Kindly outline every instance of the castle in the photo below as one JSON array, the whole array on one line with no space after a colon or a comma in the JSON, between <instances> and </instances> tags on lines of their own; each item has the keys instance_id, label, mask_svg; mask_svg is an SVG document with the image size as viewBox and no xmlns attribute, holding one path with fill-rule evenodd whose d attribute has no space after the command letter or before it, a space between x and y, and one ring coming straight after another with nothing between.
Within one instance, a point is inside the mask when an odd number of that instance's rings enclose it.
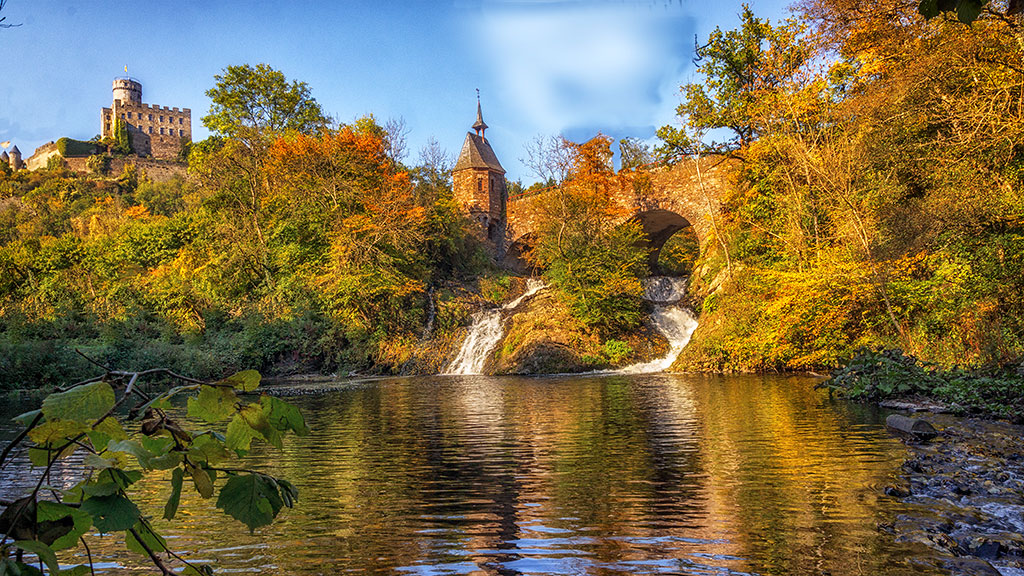
<instances>
[{"instance_id":1,"label":"castle","mask_svg":"<svg viewBox=\"0 0 1024 576\"><path fill-rule=\"evenodd\" d=\"M128 77L118 77L113 80L113 106L101 109L101 138L116 138L121 122L126 129L133 153L139 157L136 162L153 163L142 158L148 157L154 160L176 160L183 147L192 137L191 110L142 103L142 86L140 82ZM7 163L14 170L24 169L35 170L46 168L51 158L58 157L72 169L81 172L88 172L86 157L103 153L103 147L94 142L84 142L63 138L55 142L51 141L37 148L31 156L23 161L17 145L9 152L0 153L0 162ZM181 168L176 169L168 165L150 167L170 174L182 172Z\"/></svg>"},{"instance_id":2,"label":"castle","mask_svg":"<svg viewBox=\"0 0 1024 576\"><path fill-rule=\"evenodd\" d=\"M176 158L184 143L191 141L191 112L189 108L180 109L142 103L142 83L128 77L118 77L113 80L113 98L112 107L101 109L101 138L117 137L118 121L123 121L128 131L133 150L138 156L151 156L155 158Z\"/></svg>"},{"instance_id":3,"label":"castle","mask_svg":"<svg viewBox=\"0 0 1024 576\"><path fill-rule=\"evenodd\" d=\"M475 132L468 132L452 174L454 199L469 212L470 217L479 225L478 235L492 248L495 257L500 258L504 257L506 225L506 206L508 197L504 170L485 136L485 131L488 127L483 120L481 106L478 98L477 117L472 127Z\"/></svg>"}]
</instances>

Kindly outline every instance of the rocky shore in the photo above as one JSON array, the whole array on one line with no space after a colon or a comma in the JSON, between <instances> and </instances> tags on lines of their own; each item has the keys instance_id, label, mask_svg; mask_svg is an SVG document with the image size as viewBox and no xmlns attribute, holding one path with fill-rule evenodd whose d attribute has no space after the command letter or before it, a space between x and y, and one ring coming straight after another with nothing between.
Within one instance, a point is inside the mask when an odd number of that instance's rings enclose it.
<instances>
[{"instance_id":1,"label":"rocky shore","mask_svg":"<svg viewBox=\"0 0 1024 576\"><path fill-rule=\"evenodd\" d=\"M911 505L914 512L899 515L893 523L880 526L882 530L892 533L897 540L922 543L948 557L943 566L955 574L974 576L1024 576L1024 427L984 420L959 418L942 414L929 414L924 417L940 431L936 438L925 442L906 440L911 455L901 468L898 481L885 489L886 493Z\"/></svg>"}]
</instances>

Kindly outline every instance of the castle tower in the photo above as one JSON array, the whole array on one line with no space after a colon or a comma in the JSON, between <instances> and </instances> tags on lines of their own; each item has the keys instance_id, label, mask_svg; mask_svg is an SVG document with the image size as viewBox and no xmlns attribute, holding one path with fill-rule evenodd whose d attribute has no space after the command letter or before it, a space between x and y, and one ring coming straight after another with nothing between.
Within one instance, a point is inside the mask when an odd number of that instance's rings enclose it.
<instances>
[{"instance_id":1,"label":"castle tower","mask_svg":"<svg viewBox=\"0 0 1024 576\"><path fill-rule=\"evenodd\" d=\"M468 132L453 172L453 194L455 199L479 225L480 236L492 246L497 257L501 257L504 249L505 222L507 194L504 170L485 136L485 131L488 127L482 117L482 111L478 94L477 118L472 127L475 132Z\"/></svg>"},{"instance_id":2,"label":"castle tower","mask_svg":"<svg viewBox=\"0 0 1024 576\"><path fill-rule=\"evenodd\" d=\"M113 100L127 103L142 104L142 86L140 82L128 77L119 77L114 79L113 84Z\"/></svg>"},{"instance_id":3,"label":"castle tower","mask_svg":"<svg viewBox=\"0 0 1024 576\"><path fill-rule=\"evenodd\" d=\"M22 160L22 155L20 151L16 145L10 150L9 157L9 164L13 170L18 170L24 167L24 163Z\"/></svg>"}]
</instances>

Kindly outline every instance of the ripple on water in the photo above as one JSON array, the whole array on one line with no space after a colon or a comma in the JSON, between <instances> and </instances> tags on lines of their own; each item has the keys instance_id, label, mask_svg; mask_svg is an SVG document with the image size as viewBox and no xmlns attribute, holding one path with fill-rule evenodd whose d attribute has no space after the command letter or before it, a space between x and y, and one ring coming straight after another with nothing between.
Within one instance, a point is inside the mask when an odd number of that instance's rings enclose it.
<instances>
[{"instance_id":1,"label":"ripple on water","mask_svg":"<svg viewBox=\"0 0 1024 576\"><path fill-rule=\"evenodd\" d=\"M212 502L187 495L179 523L156 523L191 560L216 563L222 572L265 574L403 573L414 574L833 574L942 574L937 562L909 562L934 553L924 546L898 543L877 528L907 508L880 493L905 456L905 448L885 435L878 412L827 398L812 389L812 380L781 377L612 376L569 378L405 378L341 386L317 396L294 396L314 433L288 441L283 452L255 450L246 464L290 479L300 488L300 503L254 535L216 510ZM139 561L123 553L114 537L94 540L91 547L107 574L125 573ZM159 510L170 484L162 479L141 485L139 499L144 509ZM27 471L21 461L2 471L3 492Z\"/></svg>"}]
</instances>

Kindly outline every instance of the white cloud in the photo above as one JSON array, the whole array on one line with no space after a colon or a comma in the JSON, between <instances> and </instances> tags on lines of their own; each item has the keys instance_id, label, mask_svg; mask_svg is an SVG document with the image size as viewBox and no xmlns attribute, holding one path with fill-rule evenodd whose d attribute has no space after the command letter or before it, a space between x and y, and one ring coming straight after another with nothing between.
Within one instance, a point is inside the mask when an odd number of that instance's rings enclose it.
<instances>
[{"instance_id":1,"label":"white cloud","mask_svg":"<svg viewBox=\"0 0 1024 576\"><path fill-rule=\"evenodd\" d=\"M496 79L504 100L528 126L522 128L536 132L554 133L590 127L609 133L621 127L654 126L667 122L678 101L678 88L691 56L693 21L678 7L666 8L661 5L558 3L493 3L484 5L478 16L476 47Z\"/></svg>"}]
</instances>

